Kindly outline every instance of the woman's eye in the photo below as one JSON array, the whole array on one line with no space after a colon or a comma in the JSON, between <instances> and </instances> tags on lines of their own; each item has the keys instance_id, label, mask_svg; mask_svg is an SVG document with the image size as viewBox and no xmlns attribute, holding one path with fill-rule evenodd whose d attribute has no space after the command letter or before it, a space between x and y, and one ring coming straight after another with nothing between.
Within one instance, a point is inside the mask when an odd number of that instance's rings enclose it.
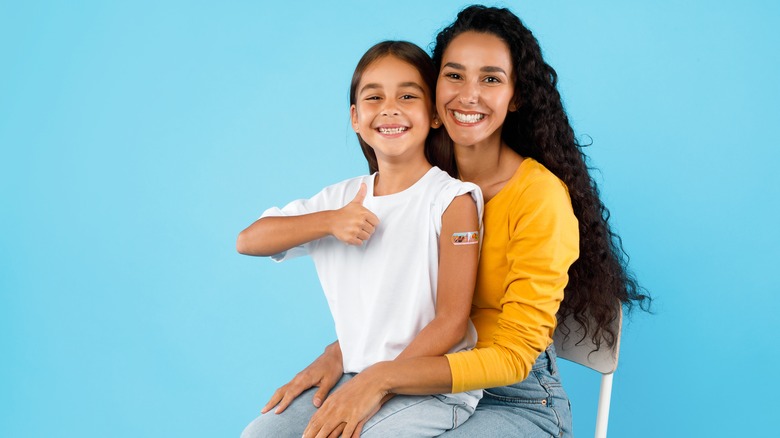
<instances>
[{"instance_id":1,"label":"woman's eye","mask_svg":"<svg viewBox=\"0 0 780 438\"><path fill-rule=\"evenodd\" d=\"M445 73L444 76L450 79L457 80L461 79L461 76L457 73Z\"/></svg>"},{"instance_id":2,"label":"woman's eye","mask_svg":"<svg viewBox=\"0 0 780 438\"><path fill-rule=\"evenodd\" d=\"M490 83L501 83L501 82L498 78L490 76L484 79L485 82Z\"/></svg>"}]
</instances>

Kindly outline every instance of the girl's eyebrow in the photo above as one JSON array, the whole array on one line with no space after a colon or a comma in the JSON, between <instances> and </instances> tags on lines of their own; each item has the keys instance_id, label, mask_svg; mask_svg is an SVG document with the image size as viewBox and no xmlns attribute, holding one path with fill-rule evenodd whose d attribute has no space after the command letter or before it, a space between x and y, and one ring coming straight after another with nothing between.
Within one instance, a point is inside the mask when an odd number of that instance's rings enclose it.
<instances>
[{"instance_id":1,"label":"girl's eyebrow","mask_svg":"<svg viewBox=\"0 0 780 438\"><path fill-rule=\"evenodd\" d=\"M419 84L415 82L404 82L399 84L399 87L404 88L410 87L413 88L418 89L421 93L425 93L425 89Z\"/></svg>"},{"instance_id":2,"label":"girl's eyebrow","mask_svg":"<svg viewBox=\"0 0 780 438\"><path fill-rule=\"evenodd\" d=\"M495 66L487 66L479 68L481 72L492 73L501 73L508 76L507 72L503 68ZM465 66L461 64L453 62L447 62L443 67L447 67L452 68L458 70L466 70Z\"/></svg>"},{"instance_id":3,"label":"girl's eyebrow","mask_svg":"<svg viewBox=\"0 0 780 438\"><path fill-rule=\"evenodd\" d=\"M399 84L399 88L407 88L409 87L418 89L421 93L425 93L425 89L419 84L415 82L403 82ZM361 94L368 90L382 89L384 88L381 84L375 83L369 83L360 88L359 94Z\"/></svg>"}]
</instances>

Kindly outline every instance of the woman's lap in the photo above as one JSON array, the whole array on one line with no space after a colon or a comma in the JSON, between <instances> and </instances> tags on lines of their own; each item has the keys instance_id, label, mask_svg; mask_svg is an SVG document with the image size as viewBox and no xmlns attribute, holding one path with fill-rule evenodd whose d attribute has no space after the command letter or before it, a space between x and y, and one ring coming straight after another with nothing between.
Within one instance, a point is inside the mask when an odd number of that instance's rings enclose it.
<instances>
[{"instance_id":1,"label":"woman's lap","mask_svg":"<svg viewBox=\"0 0 780 438\"><path fill-rule=\"evenodd\" d=\"M440 435L445 438L474 437L502 437L507 436L530 437L572 437L571 409L568 398L561 385L560 378L555 361L554 347L541 354L528 377L523 381L516 384L503 387L486 389L476 411L467 422L455 429Z\"/></svg>"}]
</instances>

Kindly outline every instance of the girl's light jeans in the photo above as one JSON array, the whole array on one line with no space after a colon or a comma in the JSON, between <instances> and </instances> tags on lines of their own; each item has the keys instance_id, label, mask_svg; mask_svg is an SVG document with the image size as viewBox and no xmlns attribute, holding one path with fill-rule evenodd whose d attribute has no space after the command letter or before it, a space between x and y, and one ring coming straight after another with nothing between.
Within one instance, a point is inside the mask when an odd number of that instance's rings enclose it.
<instances>
[{"instance_id":1,"label":"girl's light jeans","mask_svg":"<svg viewBox=\"0 0 780 438\"><path fill-rule=\"evenodd\" d=\"M459 400L442 395L428 396L413 396L397 395L384 404L378 413L371 418L364 426L361 437L391 438L420 437L435 437L460 425L474 412L474 408ZM300 438L310 419L316 411L312 401L316 387L303 392L282 414L274 414L273 410L261 415L248 425L240 438L282 438L286 437ZM355 374L344 374L334 389L351 379Z\"/></svg>"}]
</instances>

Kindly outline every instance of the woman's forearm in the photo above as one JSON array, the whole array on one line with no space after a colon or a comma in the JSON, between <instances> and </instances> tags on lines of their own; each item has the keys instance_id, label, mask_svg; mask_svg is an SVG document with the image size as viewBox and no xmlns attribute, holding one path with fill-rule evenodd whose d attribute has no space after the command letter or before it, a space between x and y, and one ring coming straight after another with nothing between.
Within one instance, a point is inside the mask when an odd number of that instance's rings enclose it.
<instances>
[{"instance_id":1,"label":"woman's forearm","mask_svg":"<svg viewBox=\"0 0 780 438\"><path fill-rule=\"evenodd\" d=\"M417 357L377 363L361 373L372 380L382 393L387 393L413 395L424 395L450 393L452 388L452 376L447 358L443 356L431 356L427 357Z\"/></svg>"}]
</instances>

